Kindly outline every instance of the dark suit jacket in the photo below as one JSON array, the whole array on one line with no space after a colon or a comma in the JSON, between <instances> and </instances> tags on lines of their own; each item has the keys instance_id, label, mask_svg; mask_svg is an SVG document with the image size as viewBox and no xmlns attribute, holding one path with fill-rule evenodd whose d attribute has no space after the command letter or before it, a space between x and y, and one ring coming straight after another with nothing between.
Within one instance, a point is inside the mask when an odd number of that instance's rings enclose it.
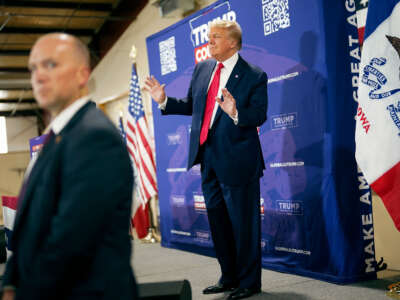
<instances>
[{"instance_id":1,"label":"dark suit jacket","mask_svg":"<svg viewBox=\"0 0 400 300\"><path fill-rule=\"evenodd\" d=\"M257 130L257 126L261 126L266 120L266 116L268 100L267 93L267 75L261 69L248 63L239 56L238 60L225 86L235 99L238 112L239 122L236 126L231 118L219 107L212 126L213 141L210 145L214 153L212 164L218 178L221 182L232 186L245 184L261 176L265 167ZM208 86L216 62L213 58L196 65L192 77L187 97L183 99L168 98L167 104L163 114L175 114L192 115L188 169L199 162L199 141L200 133L206 101Z\"/></svg>"},{"instance_id":2,"label":"dark suit jacket","mask_svg":"<svg viewBox=\"0 0 400 300\"><path fill-rule=\"evenodd\" d=\"M59 134L45 145L29 176L25 195L20 201L13 233L14 252L7 264L3 284L17 286L17 299L134 299L136 294L136 285L130 265L131 249L129 231L133 178L130 160L125 146L118 131L106 117L95 107L94 103L90 102L81 108Z\"/></svg>"}]
</instances>

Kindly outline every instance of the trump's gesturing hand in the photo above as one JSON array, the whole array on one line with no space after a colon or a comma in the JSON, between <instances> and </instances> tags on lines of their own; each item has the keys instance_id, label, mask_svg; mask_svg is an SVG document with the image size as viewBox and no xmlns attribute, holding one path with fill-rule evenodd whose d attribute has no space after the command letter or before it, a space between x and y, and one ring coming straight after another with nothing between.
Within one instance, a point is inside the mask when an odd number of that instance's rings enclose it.
<instances>
[{"instance_id":1,"label":"trump's gesturing hand","mask_svg":"<svg viewBox=\"0 0 400 300\"><path fill-rule=\"evenodd\" d=\"M233 118L236 117L237 113L236 105L236 101L234 98L226 88L223 88L222 90L222 94L224 101L221 100L221 98L216 97L216 100L220 106L223 111Z\"/></svg>"},{"instance_id":2,"label":"trump's gesturing hand","mask_svg":"<svg viewBox=\"0 0 400 300\"><path fill-rule=\"evenodd\" d=\"M144 90L150 93L151 97L158 103L160 104L164 101L166 96L164 88L165 84L160 85L160 84L154 76L148 76L145 81L145 83Z\"/></svg>"}]
</instances>

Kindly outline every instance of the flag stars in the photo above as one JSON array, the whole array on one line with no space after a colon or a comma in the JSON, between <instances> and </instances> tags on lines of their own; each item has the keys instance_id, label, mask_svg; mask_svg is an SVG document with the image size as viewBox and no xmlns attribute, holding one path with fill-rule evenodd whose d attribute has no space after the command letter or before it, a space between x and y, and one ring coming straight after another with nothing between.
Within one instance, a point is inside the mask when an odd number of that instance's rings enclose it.
<instances>
[{"instance_id":1,"label":"flag stars","mask_svg":"<svg viewBox=\"0 0 400 300\"><path fill-rule=\"evenodd\" d=\"M132 72L132 76L130 81L129 100L129 115L137 121L138 120L145 115L144 113L142 99L140 91L140 85L139 87L138 77L133 68Z\"/></svg>"}]
</instances>

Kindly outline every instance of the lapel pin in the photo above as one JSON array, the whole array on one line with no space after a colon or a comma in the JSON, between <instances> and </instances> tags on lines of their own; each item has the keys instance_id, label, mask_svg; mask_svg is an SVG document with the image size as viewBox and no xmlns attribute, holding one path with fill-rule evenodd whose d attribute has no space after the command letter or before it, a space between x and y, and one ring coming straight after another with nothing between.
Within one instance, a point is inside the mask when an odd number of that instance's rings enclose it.
<instances>
[{"instance_id":1,"label":"lapel pin","mask_svg":"<svg viewBox=\"0 0 400 300\"><path fill-rule=\"evenodd\" d=\"M236 78L238 78L240 76L236 74L235 77Z\"/></svg>"},{"instance_id":2,"label":"lapel pin","mask_svg":"<svg viewBox=\"0 0 400 300\"><path fill-rule=\"evenodd\" d=\"M56 144L58 144L62 139L63 138L59 135L57 135L55 139Z\"/></svg>"}]
</instances>

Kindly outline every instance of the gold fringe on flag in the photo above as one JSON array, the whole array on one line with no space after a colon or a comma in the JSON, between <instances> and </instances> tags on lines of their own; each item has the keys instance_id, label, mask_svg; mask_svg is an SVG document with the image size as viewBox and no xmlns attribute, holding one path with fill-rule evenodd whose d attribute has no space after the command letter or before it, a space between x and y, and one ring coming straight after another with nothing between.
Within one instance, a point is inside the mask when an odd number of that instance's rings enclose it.
<instances>
[{"instance_id":1,"label":"gold fringe on flag","mask_svg":"<svg viewBox=\"0 0 400 300\"><path fill-rule=\"evenodd\" d=\"M400 299L400 282L396 282L398 283L394 283L388 286L389 291L385 294L389 297L393 299Z\"/></svg>"}]
</instances>

